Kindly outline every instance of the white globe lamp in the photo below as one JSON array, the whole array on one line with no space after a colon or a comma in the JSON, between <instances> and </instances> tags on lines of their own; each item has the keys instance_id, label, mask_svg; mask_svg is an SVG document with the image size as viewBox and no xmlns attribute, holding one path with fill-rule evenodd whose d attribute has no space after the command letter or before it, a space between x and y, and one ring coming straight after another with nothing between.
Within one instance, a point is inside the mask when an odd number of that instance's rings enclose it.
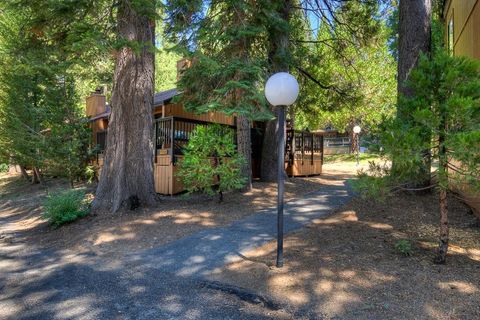
<instances>
[{"instance_id":1,"label":"white globe lamp","mask_svg":"<svg viewBox=\"0 0 480 320\"><path fill-rule=\"evenodd\" d=\"M361 127L357 125L355 127L354 125L353 132L355 133L356 143L356 157L357 167L359 164L359 160L360 144L359 135L361 131Z\"/></svg>"},{"instance_id":2,"label":"white globe lamp","mask_svg":"<svg viewBox=\"0 0 480 320\"><path fill-rule=\"evenodd\" d=\"M298 96L299 92L299 86L297 80L293 76L286 72L280 72L271 76L267 81L265 88L265 94L266 98L271 105L276 106L288 106L293 104L296 100Z\"/></svg>"},{"instance_id":3,"label":"white globe lamp","mask_svg":"<svg viewBox=\"0 0 480 320\"><path fill-rule=\"evenodd\" d=\"M279 107L277 111L278 117L278 156L277 169L278 173L277 180L278 184L277 201L277 260L276 264L278 268L283 267L283 229L284 191L285 141L285 110L284 106L292 105L297 99L299 92L299 86L297 81L291 74L284 72L280 72L271 76L267 81L265 88L265 97L272 106Z\"/></svg>"}]
</instances>

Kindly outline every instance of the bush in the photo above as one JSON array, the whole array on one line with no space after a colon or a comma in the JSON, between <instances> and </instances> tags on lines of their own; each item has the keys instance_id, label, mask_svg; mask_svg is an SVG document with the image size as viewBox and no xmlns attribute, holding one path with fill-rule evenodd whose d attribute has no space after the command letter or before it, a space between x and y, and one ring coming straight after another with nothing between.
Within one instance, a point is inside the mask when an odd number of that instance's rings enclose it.
<instances>
[{"instance_id":1,"label":"bush","mask_svg":"<svg viewBox=\"0 0 480 320\"><path fill-rule=\"evenodd\" d=\"M411 243L410 241L406 239L401 239L403 240L400 240L396 243L395 248L399 253L405 256L411 256L413 252L413 248Z\"/></svg>"},{"instance_id":2,"label":"bush","mask_svg":"<svg viewBox=\"0 0 480 320\"><path fill-rule=\"evenodd\" d=\"M8 172L9 167L8 164L4 163L0 163L0 171L1 173Z\"/></svg>"},{"instance_id":3,"label":"bush","mask_svg":"<svg viewBox=\"0 0 480 320\"><path fill-rule=\"evenodd\" d=\"M70 190L54 194L48 196L44 203L44 209L43 218L47 220L52 226L56 228L62 225L76 220L87 215L89 212L90 206L89 202L85 198L85 193L80 190Z\"/></svg>"},{"instance_id":4,"label":"bush","mask_svg":"<svg viewBox=\"0 0 480 320\"><path fill-rule=\"evenodd\" d=\"M211 195L218 194L221 202L223 199L223 192L242 188L245 184L246 180L242 174L241 169L246 160L238 154L234 142L234 131L230 128L218 125L209 125L207 126L197 126L184 150L184 157L179 165L179 169L177 176L181 178L186 188L189 193L199 191Z\"/></svg>"}]
</instances>

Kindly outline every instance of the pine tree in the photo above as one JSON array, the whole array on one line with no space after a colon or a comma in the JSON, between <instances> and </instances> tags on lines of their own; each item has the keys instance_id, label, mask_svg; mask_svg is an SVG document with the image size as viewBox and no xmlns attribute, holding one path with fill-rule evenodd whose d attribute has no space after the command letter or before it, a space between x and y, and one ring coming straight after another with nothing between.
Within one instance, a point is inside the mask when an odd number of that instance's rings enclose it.
<instances>
[{"instance_id":1,"label":"pine tree","mask_svg":"<svg viewBox=\"0 0 480 320\"><path fill-rule=\"evenodd\" d=\"M39 26L37 18L30 7L19 8L8 3L1 7L0 49L2 53L0 79L0 142L3 155L10 161L19 165L23 168L28 167L32 168L33 182L42 182L41 172L49 172L68 177L70 181L83 176L86 163L86 154L85 149L88 137L88 132L81 110L80 101L76 89L76 80L73 74L72 62L67 53L58 48L65 41L51 42Z\"/></svg>"},{"instance_id":2,"label":"pine tree","mask_svg":"<svg viewBox=\"0 0 480 320\"><path fill-rule=\"evenodd\" d=\"M25 31L48 46L51 51L40 55L51 66L56 64L64 66L65 73L52 78L65 84L72 79L77 86L77 77L94 69L99 61L103 64L113 54L115 58L114 86L112 96L112 110L104 168L94 203L95 208L100 208L116 211L130 201L147 205L154 203L155 193L153 181L152 134L152 110L154 79L154 22L157 18L156 0L124 0L120 1L102 0L90 0L71 2L56 0L46 2L41 0L11 0L5 5L21 13L28 12L28 22L23 26ZM50 52L58 61L48 60ZM42 86L34 85L37 89ZM46 100L33 100L42 102Z\"/></svg>"},{"instance_id":3,"label":"pine tree","mask_svg":"<svg viewBox=\"0 0 480 320\"><path fill-rule=\"evenodd\" d=\"M251 189L251 139L250 135L251 119L264 119L270 116L260 87L264 78L264 55L262 45L265 35L265 21L259 10L257 2L246 0L238 1L226 0L211 3L206 10L200 1L188 4L183 1L169 1L166 6L170 21L173 27L167 31L171 38L180 40L181 48L193 62L192 66L184 71L178 85L183 94L181 99L187 110L199 113L210 111L218 111L236 115L237 137L237 147L240 155L247 160L242 171L247 180L246 189ZM184 16L191 17L185 21Z\"/></svg>"},{"instance_id":4,"label":"pine tree","mask_svg":"<svg viewBox=\"0 0 480 320\"><path fill-rule=\"evenodd\" d=\"M139 204L148 206L154 204L156 200L153 172L153 116L152 109L154 90L154 23L156 15L155 1L140 1L120 0L116 20L118 41L123 44L119 47L116 57L112 97L112 110L110 118L104 167L102 171L93 206L94 210L105 209L115 212L123 206L128 205L132 210Z\"/></svg>"},{"instance_id":5,"label":"pine tree","mask_svg":"<svg viewBox=\"0 0 480 320\"><path fill-rule=\"evenodd\" d=\"M421 54L430 54L432 45L431 25L432 23L432 5L431 0L418 0L414 1L408 0L400 0L399 5L398 14L399 18L398 23L398 77L397 75L398 96L413 96L415 93L407 84L408 77L411 71L417 64ZM431 177L430 171L431 167L431 156L429 150L425 150L423 158L419 160L417 166L422 169L419 174L424 178L417 181L416 186L420 188L430 185ZM397 108L397 116L408 118L408 114L403 110L400 104ZM397 174L396 164L394 159L392 174ZM431 139L425 135L425 139Z\"/></svg>"}]
</instances>

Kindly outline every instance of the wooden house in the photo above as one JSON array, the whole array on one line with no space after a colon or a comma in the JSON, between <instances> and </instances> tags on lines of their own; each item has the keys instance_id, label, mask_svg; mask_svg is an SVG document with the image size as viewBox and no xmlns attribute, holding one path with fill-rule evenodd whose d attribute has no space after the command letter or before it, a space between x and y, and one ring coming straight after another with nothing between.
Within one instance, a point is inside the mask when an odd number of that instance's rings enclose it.
<instances>
[{"instance_id":1,"label":"wooden house","mask_svg":"<svg viewBox=\"0 0 480 320\"><path fill-rule=\"evenodd\" d=\"M446 0L444 5L445 39L446 46L451 54L457 56L466 56L478 59L480 59L480 0Z\"/></svg>"},{"instance_id":2,"label":"wooden house","mask_svg":"<svg viewBox=\"0 0 480 320\"><path fill-rule=\"evenodd\" d=\"M178 93L176 89L172 89L154 94L154 130L155 152L153 156L155 164L154 168L155 188L158 193L170 195L179 193L185 190L182 182L175 176L178 169L177 163L183 158L183 149L196 126L215 123L231 127L234 131L236 123L235 117L219 112L210 112L203 114L195 114L184 109L182 104L174 103L173 99ZM322 170L323 158L323 135L316 133L287 129L287 136L285 162L286 173L291 176L307 176L320 174ZM110 109L106 102L105 96L100 92L96 92L86 99L86 110L93 133L92 142L102 151L105 147ZM264 124L256 121L252 126L252 176L257 179L260 175L263 134ZM96 162L100 171L103 164L103 157L101 151Z\"/></svg>"},{"instance_id":3,"label":"wooden house","mask_svg":"<svg viewBox=\"0 0 480 320\"><path fill-rule=\"evenodd\" d=\"M443 14L445 23L445 44L450 54L456 56L466 56L480 60L480 0L446 0L444 4L444 10ZM472 192L467 185L455 185L453 189L460 194L467 204L471 206L476 215L480 218L480 194ZM456 165L461 166L461 164Z\"/></svg>"}]
</instances>

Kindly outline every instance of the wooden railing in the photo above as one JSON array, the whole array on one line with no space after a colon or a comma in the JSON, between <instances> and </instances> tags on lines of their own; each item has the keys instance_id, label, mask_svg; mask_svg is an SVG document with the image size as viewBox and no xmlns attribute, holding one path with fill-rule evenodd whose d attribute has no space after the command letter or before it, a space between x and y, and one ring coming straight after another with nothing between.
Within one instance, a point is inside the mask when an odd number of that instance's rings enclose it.
<instances>
[{"instance_id":1,"label":"wooden railing","mask_svg":"<svg viewBox=\"0 0 480 320\"><path fill-rule=\"evenodd\" d=\"M192 134L197 126L202 126L211 125L212 123L204 121L180 118L176 117L165 117L161 118L155 119L154 130L155 135L154 139L155 143L155 158L157 160L158 150L168 150L168 154L171 158L172 163L176 163L176 158L175 156L183 154L183 149L188 142ZM234 126L225 125L221 125L227 127L234 129ZM234 137L236 137L234 131Z\"/></svg>"},{"instance_id":2,"label":"wooden railing","mask_svg":"<svg viewBox=\"0 0 480 320\"><path fill-rule=\"evenodd\" d=\"M294 160L296 159L300 160L303 164L305 160L310 160L312 165L316 155L319 156L323 163L323 137L321 134L308 132L309 131L299 131L288 129L287 134L285 154L286 158L290 165L292 165Z\"/></svg>"}]
</instances>

